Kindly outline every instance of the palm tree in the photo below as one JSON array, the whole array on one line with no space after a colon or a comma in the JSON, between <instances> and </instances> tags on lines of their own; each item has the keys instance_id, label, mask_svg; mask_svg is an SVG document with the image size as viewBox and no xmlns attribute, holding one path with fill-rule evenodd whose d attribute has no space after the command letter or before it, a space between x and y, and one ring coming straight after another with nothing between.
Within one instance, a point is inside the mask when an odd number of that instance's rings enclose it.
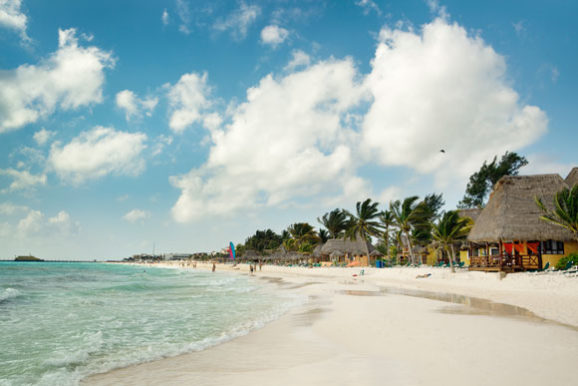
<instances>
[{"instance_id":1,"label":"palm tree","mask_svg":"<svg viewBox=\"0 0 578 386\"><path fill-rule=\"evenodd\" d=\"M572 189L565 188L555 194L554 199L554 210L550 211L543 203L540 198L536 197L535 198L536 203L541 210L543 214L540 219L565 228L571 231L578 242L578 183L571 188Z\"/></svg>"},{"instance_id":2,"label":"palm tree","mask_svg":"<svg viewBox=\"0 0 578 386\"><path fill-rule=\"evenodd\" d=\"M438 243L439 247L447 252L450 256L450 262L451 272L455 272L454 265L455 255L454 244L457 242L466 238L471 228L472 222L468 217L460 218L458 211L449 211L444 213L442 217L437 224L432 223L432 236Z\"/></svg>"},{"instance_id":3,"label":"palm tree","mask_svg":"<svg viewBox=\"0 0 578 386\"><path fill-rule=\"evenodd\" d=\"M406 238L408 245L411 261L415 264L415 258L413 252L413 246L411 240L410 233L416 224L423 223L423 209L416 201L420 198L417 196L406 197L401 203L398 199L389 205L393 214L395 225Z\"/></svg>"},{"instance_id":4,"label":"palm tree","mask_svg":"<svg viewBox=\"0 0 578 386\"><path fill-rule=\"evenodd\" d=\"M390 260L390 231L392 227L393 227L395 223L393 213L391 210L386 210L381 213L379 217L381 222L381 226L384 228L383 236L386 249L387 259Z\"/></svg>"},{"instance_id":5,"label":"palm tree","mask_svg":"<svg viewBox=\"0 0 578 386\"><path fill-rule=\"evenodd\" d=\"M287 229L293 240L295 240L295 245L298 250L304 243L315 244L318 237L314 229L310 224L306 223L294 223Z\"/></svg>"},{"instance_id":6,"label":"palm tree","mask_svg":"<svg viewBox=\"0 0 578 386\"><path fill-rule=\"evenodd\" d=\"M367 246L367 242L371 236L379 236L380 232L380 224L377 219L379 215L378 202L374 202L369 198L364 201L356 203L356 215L349 213L351 212L344 211L348 217L347 226L345 233L345 237L352 240L361 239L365 247L368 260L368 265L370 265L370 261L369 250Z\"/></svg>"},{"instance_id":7,"label":"palm tree","mask_svg":"<svg viewBox=\"0 0 578 386\"><path fill-rule=\"evenodd\" d=\"M341 237L346 228L347 224L347 214L343 211L339 209L334 209L334 210L325 214L321 218L317 218L317 221L325 227L330 234L331 238L335 239Z\"/></svg>"},{"instance_id":8,"label":"palm tree","mask_svg":"<svg viewBox=\"0 0 578 386\"><path fill-rule=\"evenodd\" d=\"M363 240L368 240L370 236L378 236L381 228L379 221L376 220L380 213L378 209L378 202L373 202L372 204L370 197L363 202L357 202L356 207L356 215L349 213L351 212L344 211L349 218L348 225L346 232L346 237L353 240L359 238Z\"/></svg>"},{"instance_id":9,"label":"palm tree","mask_svg":"<svg viewBox=\"0 0 578 386\"><path fill-rule=\"evenodd\" d=\"M329 234L328 230L324 229L319 229L318 234L319 242L322 244L326 242L329 238Z\"/></svg>"}]
</instances>

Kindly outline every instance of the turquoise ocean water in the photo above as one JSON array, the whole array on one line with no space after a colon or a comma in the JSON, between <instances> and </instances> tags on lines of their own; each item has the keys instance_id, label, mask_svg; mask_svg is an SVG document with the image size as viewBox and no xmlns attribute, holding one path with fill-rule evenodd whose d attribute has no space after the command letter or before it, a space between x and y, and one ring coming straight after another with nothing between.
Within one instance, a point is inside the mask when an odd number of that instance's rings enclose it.
<instances>
[{"instance_id":1,"label":"turquoise ocean water","mask_svg":"<svg viewBox=\"0 0 578 386\"><path fill-rule=\"evenodd\" d=\"M278 290L276 286L254 277L217 272L155 268L111 264L79 263L0 263L0 385L75 385L88 375L160 358L203 349L244 334L277 318L293 306L304 301L295 295Z\"/></svg>"}]
</instances>

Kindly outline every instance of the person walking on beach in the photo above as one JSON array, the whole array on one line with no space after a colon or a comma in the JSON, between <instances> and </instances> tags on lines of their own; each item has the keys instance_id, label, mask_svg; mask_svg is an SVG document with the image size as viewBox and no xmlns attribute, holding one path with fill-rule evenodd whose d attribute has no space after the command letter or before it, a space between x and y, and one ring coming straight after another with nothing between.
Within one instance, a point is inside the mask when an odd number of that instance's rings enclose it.
<instances>
[{"instance_id":1,"label":"person walking on beach","mask_svg":"<svg viewBox=\"0 0 578 386\"><path fill-rule=\"evenodd\" d=\"M259 261L259 271L263 270L262 269L262 263L263 262Z\"/></svg>"},{"instance_id":2,"label":"person walking on beach","mask_svg":"<svg viewBox=\"0 0 578 386\"><path fill-rule=\"evenodd\" d=\"M215 272L216 268L216 264L214 262L212 265L212 272Z\"/></svg>"},{"instance_id":3,"label":"person walking on beach","mask_svg":"<svg viewBox=\"0 0 578 386\"><path fill-rule=\"evenodd\" d=\"M250 264L250 275L253 275L254 269L252 264Z\"/></svg>"}]
</instances>

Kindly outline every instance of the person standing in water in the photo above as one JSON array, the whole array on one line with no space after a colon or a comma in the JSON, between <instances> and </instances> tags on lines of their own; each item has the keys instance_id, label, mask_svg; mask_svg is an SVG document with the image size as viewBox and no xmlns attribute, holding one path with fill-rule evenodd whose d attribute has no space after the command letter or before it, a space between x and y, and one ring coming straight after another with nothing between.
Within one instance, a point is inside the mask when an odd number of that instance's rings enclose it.
<instances>
[{"instance_id":1,"label":"person standing in water","mask_svg":"<svg viewBox=\"0 0 578 386\"><path fill-rule=\"evenodd\" d=\"M216 264L214 263L213 262L212 268L212 272L215 272L216 268Z\"/></svg>"},{"instance_id":2,"label":"person standing in water","mask_svg":"<svg viewBox=\"0 0 578 386\"><path fill-rule=\"evenodd\" d=\"M253 275L254 269L252 264L250 264L250 274Z\"/></svg>"}]
</instances>

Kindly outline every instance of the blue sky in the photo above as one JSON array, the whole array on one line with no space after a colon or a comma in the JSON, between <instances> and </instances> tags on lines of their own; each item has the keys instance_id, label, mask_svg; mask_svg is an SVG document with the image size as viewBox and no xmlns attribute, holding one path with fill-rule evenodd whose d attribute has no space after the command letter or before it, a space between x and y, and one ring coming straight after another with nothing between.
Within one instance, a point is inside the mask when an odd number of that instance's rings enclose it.
<instances>
[{"instance_id":1,"label":"blue sky","mask_svg":"<svg viewBox=\"0 0 578 386\"><path fill-rule=\"evenodd\" d=\"M0 0L0 259L31 253L42 258L117 259L144 252L189 252L219 250L232 241L238 244L258 229L270 228L278 232L295 222L307 221L317 226L316 218L336 207L350 209L369 196L385 206L389 200L434 192L443 193L449 209L462 197L468 177L486 160L510 150L525 155L531 163L521 173L567 173L576 162L578 32L574 20L578 7L574 1L381 1L373 0L309 1L80 1Z\"/></svg>"}]
</instances>

